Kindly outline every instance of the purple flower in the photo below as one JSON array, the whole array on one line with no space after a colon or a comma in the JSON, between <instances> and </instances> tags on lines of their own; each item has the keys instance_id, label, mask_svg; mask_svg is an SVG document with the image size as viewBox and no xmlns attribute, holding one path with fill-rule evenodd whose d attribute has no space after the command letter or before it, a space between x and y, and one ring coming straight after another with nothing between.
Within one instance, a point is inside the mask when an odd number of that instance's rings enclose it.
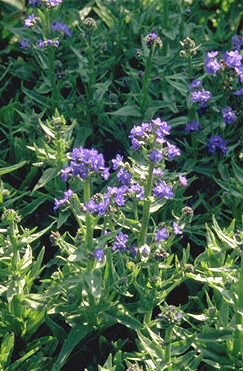
<instances>
[{"instance_id":1,"label":"purple flower","mask_svg":"<svg viewBox=\"0 0 243 371\"><path fill-rule=\"evenodd\" d=\"M64 204L68 202L70 198L74 195L74 193L70 188L68 191L64 192L64 198L59 200L57 199L55 199L54 210L56 210L62 206Z\"/></svg>"},{"instance_id":2,"label":"purple flower","mask_svg":"<svg viewBox=\"0 0 243 371\"><path fill-rule=\"evenodd\" d=\"M42 0L29 0L28 3L29 6L33 8L37 7L40 3Z\"/></svg>"},{"instance_id":3,"label":"purple flower","mask_svg":"<svg viewBox=\"0 0 243 371\"><path fill-rule=\"evenodd\" d=\"M169 237L168 233L167 232L166 228L161 228L163 229L159 229L156 231L155 240L156 242L161 241L167 240Z\"/></svg>"},{"instance_id":4,"label":"purple flower","mask_svg":"<svg viewBox=\"0 0 243 371\"><path fill-rule=\"evenodd\" d=\"M129 185L131 181L132 175L132 174L128 172L124 169L123 168L117 173L117 177L121 184L124 185Z\"/></svg>"},{"instance_id":5,"label":"purple flower","mask_svg":"<svg viewBox=\"0 0 243 371\"><path fill-rule=\"evenodd\" d=\"M212 96L210 91L204 90L206 89L200 89L202 90L192 92L192 94L191 101L199 104L200 107L203 107Z\"/></svg>"},{"instance_id":6,"label":"purple flower","mask_svg":"<svg viewBox=\"0 0 243 371\"><path fill-rule=\"evenodd\" d=\"M43 40L39 39L38 41L37 39L37 47L40 49L44 49L45 48L45 44Z\"/></svg>"},{"instance_id":7,"label":"purple flower","mask_svg":"<svg viewBox=\"0 0 243 371\"><path fill-rule=\"evenodd\" d=\"M231 40L232 42L233 49L236 50L240 51L243 44L243 38L242 36L238 37L237 35L234 35Z\"/></svg>"},{"instance_id":8,"label":"purple flower","mask_svg":"<svg viewBox=\"0 0 243 371\"><path fill-rule=\"evenodd\" d=\"M188 132L199 131L200 127L200 122L196 121L197 120L193 120L190 122L186 123L186 126L185 131Z\"/></svg>"},{"instance_id":9,"label":"purple flower","mask_svg":"<svg viewBox=\"0 0 243 371\"><path fill-rule=\"evenodd\" d=\"M51 8L55 7L62 3L62 0L42 0L45 4L46 7Z\"/></svg>"},{"instance_id":10,"label":"purple flower","mask_svg":"<svg viewBox=\"0 0 243 371\"><path fill-rule=\"evenodd\" d=\"M169 143L168 141L167 143L167 151L168 159L170 160L174 160L172 159L176 156L180 156L180 154L181 154L179 149L174 145Z\"/></svg>"},{"instance_id":11,"label":"purple flower","mask_svg":"<svg viewBox=\"0 0 243 371\"><path fill-rule=\"evenodd\" d=\"M35 15L33 14L29 15L24 21L24 23L25 27L29 28L33 27L36 23Z\"/></svg>"},{"instance_id":12,"label":"purple flower","mask_svg":"<svg viewBox=\"0 0 243 371\"><path fill-rule=\"evenodd\" d=\"M23 49L27 48L29 45L29 40L27 39L20 41L20 48Z\"/></svg>"},{"instance_id":13,"label":"purple flower","mask_svg":"<svg viewBox=\"0 0 243 371\"><path fill-rule=\"evenodd\" d=\"M223 120L226 124L230 124L236 121L237 119L237 118L234 112L233 112L231 107L229 106L227 107L222 109L223 119Z\"/></svg>"},{"instance_id":14,"label":"purple flower","mask_svg":"<svg viewBox=\"0 0 243 371\"><path fill-rule=\"evenodd\" d=\"M233 93L233 95L240 96L242 96L243 94L243 88L242 88L238 90Z\"/></svg>"},{"instance_id":15,"label":"purple flower","mask_svg":"<svg viewBox=\"0 0 243 371\"><path fill-rule=\"evenodd\" d=\"M153 175L156 177L163 177L164 176L164 172L160 169L154 169L153 171Z\"/></svg>"},{"instance_id":16,"label":"purple flower","mask_svg":"<svg viewBox=\"0 0 243 371\"><path fill-rule=\"evenodd\" d=\"M123 233L124 232L119 232L117 236L116 235L116 240L113 245L112 248L113 251L117 251L118 250L120 252L126 250L127 248L126 244L128 240L128 235Z\"/></svg>"},{"instance_id":17,"label":"purple flower","mask_svg":"<svg viewBox=\"0 0 243 371\"><path fill-rule=\"evenodd\" d=\"M104 180L108 180L109 176L110 176L110 172L108 167L105 167L103 171L102 172L102 177Z\"/></svg>"},{"instance_id":18,"label":"purple flower","mask_svg":"<svg viewBox=\"0 0 243 371\"><path fill-rule=\"evenodd\" d=\"M98 153L98 151L94 149L86 149L81 147L79 148L74 148L71 155L72 159L68 167L62 170L62 178L65 182L67 179L69 174L79 177L83 179L87 179L90 174L97 172L101 173L104 179L108 179L109 175L109 169L105 167L104 158L102 154Z\"/></svg>"},{"instance_id":19,"label":"purple flower","mask_svg":"<svg viewBox=\"0 0 243 371\"><path fill-rule=\"evenodd\" d=\"M235 67L234 69L236 73L239 77L240 82L243 83L243 66L242 64L240 65Z\"/></svg>"},{"instance_id":20,"label":"purple flower","mask_svg":"<svg viewBox=\"0 0 243 371\"><path fill-rule=\"evenodd\" d=\"M174 197L173 190L172 192L172 187L168 186L164 181L160 181L160 182L156 184L156 185L153 189L153 195L156 197L160 198L164 197L166 199L170 199Z\"/></svg>"},{"instance_id":21,"label":"purple flower","mask_svg":"<svg viewBox=\"0 0 243 371\"><path fill-rule=\"evenodd\" d=\"M153 162L158 163L163 157L163 156L162 152L154 149L150 155L147 157Z\"/></svg>"},{"instance_id":22,"label":"purple flower","mask_svg":"<svg viewBox=\"0 0 243 371\"><path fill-rule=\"evenodd\" d=\"M94 251L94 255L98 262L101 262L104 258L105 254L104 253L104 249L97 249Z\"/></svg>"},{"instance_id":23,"label":"purple flower","mask_svg":"<svg viewBox=\"0 0 243 371\"><path fill-rule=\"evenodd\" d=\"M131 256L134 258L138 253L138 248L136 246L132 246L129 251L130 251Z\"/></svg>"},{"instance_id":24,"label":"purple flower","mask_svg":"<svg viewBox=\"0 0 243 371\"><path fill-rule=\"evenodd\" d=\"M202 85L202 81L198 79L194 79L194 81L193 79L190 85L188 85L188 89L191 90L198 88Z\"/></svg>"},{"instance_id":25,"label":"purple flower","mask_svg":"<svg viewBox=\"0 0 243 371\"><path fill-rule=\"evenodd\" d=\"M124 186L117 188L119 187L108 187L108 191L104 196L105 198L109 198L112 197L112 198L116 204L120 207L124 206L125 202L125 196L127 192L127 186L124 185Z\"/></svg>"},{"instance_id":26,"label":"purple flower","mask_svg":"<svg viewBox=\"0 0 243 371\"><path fill-rule=\"evenodd\" d=\"M175 222L173 222L173 230L176 235L178 235L182 234L182 230L180 226Z\"/></svg>"},{"instance_id":27,"label":"purple flower","mask_svg":"<svg viewBox=\"0 0 243 371\"><path fill-rule=\"evenodd\" d=\"M122 156L118 154L117 154L115 159L112 159L113 170L117 170L123 163L122 160L123 162L123 156Z\"/></svg>"},{"instance_id":28,"label":"purple flower","mask_svg":"<svg viewBox=\"0 0 243 371\"><path fill-rule=\"evenodd\" d=\"M214 153L218 150L222 150L221 151L224 155L226 154L228 150L227 145L227 141L224 141L222 137L219 135L217 136L211 136L209 141L207 145L208 150L210 153Z\"/></svg>"},{"instance_id":29,"label":"purple flower","mask_svg":"<svg viewBox=\"0 0 243 371\"><path fill-rule=\"evenodd\" d=\"M139 185L140 184L132 184L128 189L128 193L132 195L132 196L136 196L136 198L140 200L144 200L144 187Z\"/></svg>"},{"instance_id":30,"label":"purple flower","mask_svg":"<svg viewBox=\"0 0 243 371\"><path fill-rule=\"evenodd\" d=\"M156 129L156 133L157 137L164 139L164 136L171 134L170 133L171 126L166 123L168 122L163 121L162 122L160 118L156 118L155 120L152 120L153 127Z\"/></svg>"},{"instance_id":31,"label":"purple flower","mask_svg":"<svg viewBox=\"0 0 243 371\"><path fill-rule=\"evenodd\" d=\"M216 52L211 52L207 53L207 55L204 61L205 63L206 72L209 74L216 75L216 74L220 68L220 64L218 62L216 57L218 54L217 50Z\"/></svg>"},{"instance_id":32,"label":"purple flower","mask_svg":"<svg viewBox=\"0 0 243 371\"><path fill-rule=\"evenodd\" d=\"M156 33L152 32L151 31L150 36L151 40L153 41L158 38L158 35Z\"/></svg>"},{"instance_id":33,"label":"purple flower","mask_svg":"<svg viewBox=\"0 0 243 371\"><path fill-rule=\"evenodd\" d=\"M53 31L57 31L62 32L68 36L71 36L72 34L72 33L69 28L66 24L63 24L59 22L57 22L53 24L52 23L51 27Z\"/></svg>"},{"instance_id":34,"label":"purple flower","mask_svg":"<svg viewBox=\"0 0 243 371\"><path fill-rule=\"evenodd\" d=\"M241 65L242 56L241 55L238 50L234 50L236 51L227 51L223 53L222 58L228 66L233 68L238 67Z\"/></svg>"},{"instance_id":35,"label":"purple flower","mask_svg":"<svg viewBox=\"0 0 243 371\"><path fill-rule=\"evenodd\" d=\"M186 177L183 177L180 173L179 176L179 180L181 184L185 187L189 184L188 183Z\"/></svg>"}]
</instances>

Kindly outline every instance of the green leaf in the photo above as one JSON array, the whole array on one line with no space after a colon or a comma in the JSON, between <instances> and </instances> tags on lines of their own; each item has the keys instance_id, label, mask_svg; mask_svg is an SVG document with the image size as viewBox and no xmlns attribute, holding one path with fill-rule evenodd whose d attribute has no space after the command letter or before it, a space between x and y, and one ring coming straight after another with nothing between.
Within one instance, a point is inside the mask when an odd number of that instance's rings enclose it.
<instances>
[{"instance_id":1,"label":"green leaf","mask_svg":"<svg viewBox=\"0 0 243 371\"><path fill-rule=\"evenodd\" d=\"M102 281L102 273L101 269L96 269L96 270L92 272L88 271L84 271L83 276L84 274L84 278L87 284L91 294L92 294L94 298L96 298L100 297L101 293Z\"/></svg>"},{"instance_id":2,"label":"green leaf","mask_svg":"<svg viewBox=\"0 0 243 371\"><path fill-rule=\"evenodd\" d=\"M222 341L227 340L232 338L232 331L228 329L224 329L218 330L214 329L216 330L200 333L201 334L197 335L196 340L205 343L209 343L218 341Z\"/></svg>"},{"instance_id":3,"label":"green leaf","mask_svg":"<svg viewBox=\"0 0 243 371\"><path fill-rule=\"evenodd\" d=\"M29 90L24 87L23 82L21 85L21 88L24 94L26 95L37 103L45 107L46 108L51 108L50 102L49 98L47 98L39 94L32 90Z\"/></svg>"},{"instance_id":4,"label":"green leaf","mask_svg":"<svg viewBox=\"0 0 243 371\"><path fill-rule=\"evenodd\" d=\"M45 322L46 324L52 332L53 334L58 340L62 345L65 339L66 337L67 339L67 334L63 328L62 326L61 326L53 320L52 319L47 313L45 316Z\"/></svg>"},{"instance_id":5,"label":"green leaf","mask_svg":"<svg viewBox=\"0 0 243 371\"><path fill-rule=\"evenodd\" d=\"M14 342L15 338L14 333L12 333L6 332L2 340L0 351L0 366L2 366L4 370L5 368L9 363L11 359L12 352L14 347Z\"/></svg>"},{"instance_id":6,"label":"green leaf","mask_svg":"<svg viewBox=\"0 0 243 371\"><path fill-rule=\"evenodd\" d=\"M38 182L35 186L31 193L32 196L33 194L37 189L41 188L50 181L55 178L58 173L58 170L55 168L49 168L45 170L42 175Z\"/></svg>"},{"instance_id":7,"label":"green leaf","mask_svg":"<svg viewBox=\"0 0 243 371\"><path fill-rule=\"evenodd\" d=\"M0 176L5 175L3 174L7 174L16 170L22 167L26 164L26 161L22 161L17 164L10 166L2 168L0 168Z\"/></svg>"},{"instance_id":8,"label":"green leaf","mask_svg":"<svg viewBox=\"0 0 243 371\"><path fill-rule=\"evenodd\" d=\"M91 327L83 325L84 324L80 324L71 329L63 345L58 357L51 370L52 371L60 371L62 367L66 364L68 358L73 350L80 342L82 340L90 333L94 330Z\"/></svg>"},{"instance_id":9,"label":"green leaf","mask_svg":"<svg viewBox=\"0 0 243 371\"><path fill-rule=\"evenodd\" d=\"M110 115L123 116L140 117L141 117L141 113L139 111L136 106L126 106L121 108L116 111L112 112L108 112L106 113Z\"/></svg>"}]
</instances>

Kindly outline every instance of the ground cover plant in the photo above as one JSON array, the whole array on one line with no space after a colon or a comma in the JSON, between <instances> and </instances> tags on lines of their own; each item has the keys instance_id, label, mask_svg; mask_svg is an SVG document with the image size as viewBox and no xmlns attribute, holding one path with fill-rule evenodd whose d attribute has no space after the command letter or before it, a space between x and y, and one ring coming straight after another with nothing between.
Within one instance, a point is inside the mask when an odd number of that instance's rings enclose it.
<instances>
[{"instance_id":1,"label":"ground cover plant","mask_svg":"<svg viewBox=\"0 0 243 371\"><path fill-rule=\"evenodd\" d=\"M81 2L74 0L2 0L0 6L1 45L0 50L0 131L1 135L0 182L0 206L1 210L0 245L0 369L8 371L29 371L102 370L126 371L243 370L243 245L242 88L243 75L242 60L242 5L237 0L180 0L94 0Z\"/></svg>"}]
</instances>

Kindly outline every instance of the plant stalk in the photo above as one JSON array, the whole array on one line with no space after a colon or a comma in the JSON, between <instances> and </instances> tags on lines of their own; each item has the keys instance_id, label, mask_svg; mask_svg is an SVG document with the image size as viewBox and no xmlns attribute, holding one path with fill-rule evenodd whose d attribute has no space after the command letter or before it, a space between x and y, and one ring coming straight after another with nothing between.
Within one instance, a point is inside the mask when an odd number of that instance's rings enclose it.
<instances>
[{"instance_id":1,"label":"plant stalk","mask_svg":"<svg viewBox=\"0 0 243 371\"><path fill-rule=\"evenodd\" d=\"M88 211L86 214L86 245L89 251L93 251L93 233L92 216ZM91 186L90 181L91 183L90 176L88 178L84 180L83 184L84 194L83 199L84 197L84 203L86 203L90 201L91 195Z\"/></svg>"},{"instance_id":2,"label":"plant stalk","mask_svg":"<svg viewBox=\"0 0 243 371\"><path fill-rule=\"evenodd\" d=\"M145 196L143 210L142 222L140 234L139 243L140 247L146 243L147 232L150 215L150 206L151 202L150 198L152 190L153 177L154 163L150 161L148 176L147 181L145 187Z\"/></svg>"}]
</instances>

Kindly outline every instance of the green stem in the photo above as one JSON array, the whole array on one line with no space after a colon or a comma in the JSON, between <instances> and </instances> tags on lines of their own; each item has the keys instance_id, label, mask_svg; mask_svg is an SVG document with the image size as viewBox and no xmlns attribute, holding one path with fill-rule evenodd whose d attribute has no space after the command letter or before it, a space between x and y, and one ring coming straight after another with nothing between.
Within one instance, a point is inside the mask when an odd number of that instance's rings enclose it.
<instances>
[{"instance_id":1,"label":"green stem","mask_svg":"<svg viewBox=\"0 0 243 371\"><path fill-rule=\"evenodd\" d=\"M145 195L143 210L142 222L139 241L140 246L144 245L146 241L148 225L149 221L150 213L150 206L151 202L150 198L152 190L153 177L154 163L150 161L148 176L147 181L145 186L145 190L144 197Z\"/></svg>"},{"instance_id":2,"label":"green stem","mask_svg":"<svg viewBox=\"0 0 243 371\"><path fill-rule=\"evenodd\" d=\"M144 323L149 324L151 320L152 311L147 311L145 314Z\"/></svg>"},{"instance_id":3,"label":"green stem","mask_svg":"<svg viewBox=\"0 0 243 371\"><path fill-rule=\"evenodd\" d=\"M92 216L91 214L87 212L86 215L86 245L89 251L93 251L93 233ZM90 175L88 178L84 180L83 184L84 194L84 203L90 202L91 194Z\"/></svg>"},{"instance_id":4,"label":"green stem","mask_svg":"<svg viewBox=\"0 0 243 371\"><path fill-rule=\"evenodd\" d=\"M13 272L15 272L17 271L18 255L18 245L16 241L15 230L15 223L12 221L11 220L9 227L9 235L11 243L13 249L12 266Z\"/></svg>"},{"instance_id":5,"label":"green stem","mask_svg":"<svg viewBox=\"0 0 243 371\"><path fill-rule=\"evenodd\" d=\"M237 357L240 352L242 358L243 354L243 332L241 328L243 324L242 309L243 311L243 254L241 254L241 258L240 275L238 289L238 298L235 317L235 326L236 324L234 337L233 352L233 357Z\"/></svg>"},{"instance_id":6,"label":"green stem","mask_svg":"<svg viewBox=\"0 0 243 371\"><path fill-rule=\"evenodd\" d=\"M164 360L167 364L168 363L171 361L171 342L172 326L168 326L170 327L166 328L165 337L165 345ZM168 367L167 370L169 371L170 369L170 367Z\"/></svg>"},{"instance_id":7,"label":"green stem","mask_svg":"<svg viewBox=\"0 0 243 371\"><path fill-rule=\"evenodd\" d=\"M57 96L56 79L54 67L55 58L55 54L54 50L52 46L48 46L47 48L48 64L48 77L51 85L52 93L52 98L55 102L57 100ZM45 22L44 26L45 34L46 39L49 39L51 35L51 27L49 13L49 11L46 7L45 12Z\"/></svg>"},{"instance_id":8,"label":"green stem","mask_svg":"<svg viewBox=\"0 0 243 371\"><path fill-rule=\"evenodd\" d=\"M192 61L192 59L191 55L189 55L188 60L188 77L190 80L193 76Z\"/></svg>"},{"instance_id":9,"label":"green stem","mask_svg":"<svg viewBox=\"0 0 243 371\"><path fill-rule=\"evenodd\" d=\"M145 68L143 83L142 91L141 93L140 108L142 115L143 117L145 112L146 111L148 99L148 94L149 80L151 72L152 62L153 50L153 46L150 50L147 62Z\"/></svg>"}]
</instances>

